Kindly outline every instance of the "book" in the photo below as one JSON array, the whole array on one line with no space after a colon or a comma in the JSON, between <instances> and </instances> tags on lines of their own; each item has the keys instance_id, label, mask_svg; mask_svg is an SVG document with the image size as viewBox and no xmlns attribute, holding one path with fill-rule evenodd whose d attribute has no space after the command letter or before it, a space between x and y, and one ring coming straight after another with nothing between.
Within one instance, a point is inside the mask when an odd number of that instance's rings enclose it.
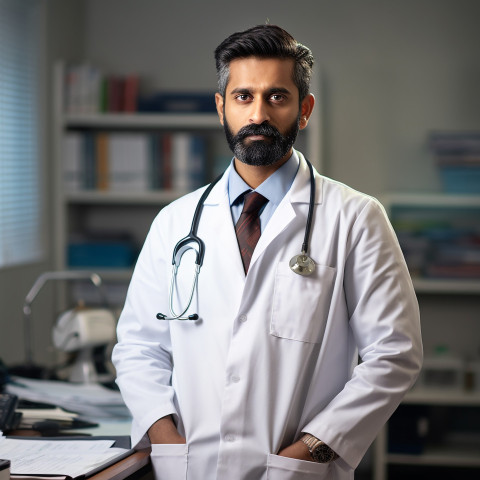
<instances>
[{"instance_id":1,"label":"book","mask_svg":"<svg viewBox=\"0 0 480 480\"><path fill-rule=\"evenodd\" d=\"M96 182L95 182L97 190L105 191L109 189L109 135L104 132L99 132L96 137L96 147L95 152L96 156L95 160L96 166Z\"/></svg>"},{"instance_id":2,"label":"book","mask_svg":"<svg viewBox=\"0 0 480 480\"><path fill-rule=\"evenodd\" d=\"M140 80L137 74L123 75L104 75L100 69L88 63L70 65L66 67L64 80L65 90L65 100L66 112L72 114L91 114L103 112L137 112L139 86Z\"/></svg>"},{"instance_id":3,"label":"book","mask_svg":"<svg viewBox=\"0 0 480 480\"><path fill-rule=\"evenodd\" d=\"M171 155L172 167L172 189L180 191L187 191L190 186L189 166L190 146L191 136L187 133L181 132L172 134L172 151Z\"/></svg>"},{"instance_id":4,"label":"book","mask_svg":"<svg viewBox=\"0 0 480 480\"><path fill-rule=\"evenodd\" d=\"M480 131L435 131L430 133L429 138L429 145L434 152L438 154L462 155L467 154L476 154L480 153Z\"/></svg>"},{"instance_id":5,"label":"book","mask_svg":"<svg viewBox=\"0 0 480 480\"><path fill-rule=\"evenodd\" d=\"M84 133L84 141L83 145L84 149L84 164L83 185L85 189L90 190L96 189L97 183L96 160L96 147L95 145L96 141L95 134L91 132Z\"/></svg>"},{"instance_id":6,"label":"book","mask_svg":"<svg viewBox=\"0 0 480 480\"><path fill-rule=\"evenodd\" d=\"M64 137L64 186L69 191L90 190L143 192L162 189L173 189L183 192L191 191L205 184L207 180L206 165L207 144L204 136L187 132L171 132L167 133L151 132L79 132L67 132Z\"/></svg>"},{"instance_id":7,"label":"book","mask_svg":"<svg viewBox=\"0 0 480 480\"><path fill-rule=\"evenodd\" d=\"M117 191L149 191L150 154L151 150L149 145L150 141L149 134L145 133L131 133L116 132L110 133L109 140L109 184L110 190Z\"/></svg>"},{"instance_id":8,"label":"book","mask_svg":"<svg viewBox=\"0 0 480 480\"><path fill-rule=\"evenodd\" d=\"M70 191L78 191L84 188L84 142L85 136L79 132L67 132L63 138L62 152L63 164L63 177L65 190Z\"/></svg>"}]
</instances>

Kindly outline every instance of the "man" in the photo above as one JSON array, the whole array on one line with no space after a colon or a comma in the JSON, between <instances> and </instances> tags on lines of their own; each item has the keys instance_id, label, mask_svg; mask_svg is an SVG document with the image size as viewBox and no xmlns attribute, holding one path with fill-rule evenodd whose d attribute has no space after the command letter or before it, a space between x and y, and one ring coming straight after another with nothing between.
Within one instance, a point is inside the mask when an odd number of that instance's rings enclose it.
<instances>
[{"instance_id":1,"label":"man","mask_svg":"<svg viewBox=\"0 0 480 480\"><path fill-rule=\"evenodd\" d=\"M297 275L289 267L290 258L299 253L305 235L310 193L309 169L302 154L292 149L298 130L306 127L315 104L309 88L313 59L310 51L278 26L264 25L231 35L215 51L219 86L216 101L219 117L235 156L230 167L206 197L198 226L198 236L205 243L205 256L192 302L184 315L194 315L190 321L164 320L171 304L177 315L187 307L192 285L188 264L195 264L194 251L186 252L173 287L169 295L172 250L189 231L194 211L204 189L185 196L162 210L154 222L137 263L118 328L118 341L113 354L120 388L133 417L132 439L135 446L152 445L152 463L157 480L266 479L349 479L368 447L415 380L421 365L422 352L418 309L410 278L390 223L378 201L315 173L313 218L308 253L316 265L310 276ZM259 202L255 211L241 212L253 196ZM246 246L241 234L254 225Z\"/></svg>"}]
</instances>

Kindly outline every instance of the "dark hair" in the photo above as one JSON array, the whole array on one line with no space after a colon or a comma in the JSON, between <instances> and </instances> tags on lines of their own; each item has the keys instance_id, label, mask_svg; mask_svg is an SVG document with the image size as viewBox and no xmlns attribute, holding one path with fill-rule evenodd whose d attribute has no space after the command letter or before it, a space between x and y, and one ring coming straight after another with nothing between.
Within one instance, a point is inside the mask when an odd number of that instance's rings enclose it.
<instances>
[{"instance_id":1,"label":"dark hair","mask_svg":"<svg viewBox=\"0 0 480 480\"><path fill-rule=\"evenodd\" d=\"M298 42L287 32L278 26L266 24L256 26L242 32L234 33L223 41L215 50L215 56L219 93L224 97L229 77L229 65L232 60L249 57L294 59L294 64L293 80L299 91L300 102L308 95L314 60L311 50Z\"/></svg>"}]
</instances>

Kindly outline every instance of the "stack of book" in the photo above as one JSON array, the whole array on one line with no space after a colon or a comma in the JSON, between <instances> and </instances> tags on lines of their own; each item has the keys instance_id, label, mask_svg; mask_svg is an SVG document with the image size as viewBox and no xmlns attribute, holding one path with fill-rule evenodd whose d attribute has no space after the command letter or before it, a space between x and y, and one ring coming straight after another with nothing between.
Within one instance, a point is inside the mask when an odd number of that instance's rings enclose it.
<instances>
[{"instance_id":1,"label":"stack of book","mask_svg":"<svg viewBox=\"0 0 480 480\"><path fill-rule=\"evenodd\" d=\"M446 192L460 194L476 194L480 193L480 131L460 131L458 132L433 132L430 136L430 145L435 155L437 164L439 168L444 188Z\"/></svg>"},{"instance_id":2,"label":"stack of book","mask_svg":"<svg viewBox=\"0 0 480 480\"><path fill-rule=\"evenodd\" d=\"M392 222L397 234L408 266L412 276L422 277L434 279L480 279L480 229L478 221L480 217L480 208L473 207L469 208L423 207L399 207L392 208Z\"/></svg>"},{"instance_id":3,"label":"stack of book","mask_svg":"<svg viewBox=\"0 0 480 480\"><path fill-rule=\"evenodd\" d=\"M180 192L186 192L202 186L206 181L206 139L202 136L184 132L169 133L149 132L96 132L70 131L65 134L63 149L64 183L66 191L92 190L134 192L144 192L152 190L174 189Z\"/></svg>"},{"instance_id":4,"label":"stack of book","mask_svg":"<svg viewBox=\"0 0 480 480\"><path fill-rule=\"evenodd\" d=\"M135 74L122 76L118 75L105 75L96 67L89 64L67 66L65 77L65 98L66 112L70 114L92 114L108 112L136 112L138 108L139 77Z\"/></svg>"}]
</instances>

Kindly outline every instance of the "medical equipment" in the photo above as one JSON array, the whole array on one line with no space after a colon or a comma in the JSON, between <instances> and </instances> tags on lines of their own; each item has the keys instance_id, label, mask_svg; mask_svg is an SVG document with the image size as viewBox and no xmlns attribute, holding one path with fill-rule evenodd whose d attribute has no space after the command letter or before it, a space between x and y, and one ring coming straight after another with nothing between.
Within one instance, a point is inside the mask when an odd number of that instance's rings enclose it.
<instances>
[{"instance_id":1,"label":"medical equipment","mask_svg":"<svg viewBox=\"0 0 480 480\"><path fill-rule=\"evenodd\" d=\"M310 196L308 213L304 240L300 254L296 255L290 260L289 265L292 271L302 276L309 276L315 271L315 264L311 258L307 254L313 214L315 191L315 182L313 168L310 162L306 159L310 173Z\"/></svg>"},{"instance_id":2,"label":"medical equipment","mask_svg":"<svg viewBox=\"0 0 480 480\"><path fill-rule=\"evenodd\" d=\"M180 240L175 246L173 251L172 266L172 272L169 293L169 303L170 317L162 313L158 313L155 317L159 320L189 320L196 321L199 317L197 313L191 314L185 317L186 311L190 308L195 290L198 281L198 277L203 261L205 250L204 242L197 235L197 230L204 202L213 188L223 175L223 173L211 183L204 192L198 202L195 210L190 231L188 235ZM195 270L189 299L186 308L181 313L177 314L173 308L173 296L177 274L183 254L192 248L196 253ZM306 224L304 241L302 245L301 253L293 257L288 264L293 272L302 276L309 276L315 271L315 264L311 258L307 254L313 214L315 193L315 181L313 168L310 162L306 160L310 173L310 192L309 207Z\"/></svg>"},{"instance_id":3,"label":"medical equipment","mask_svg":"<svg viewBox=\"0 0 480 480\"><path fill-rule=\"evenodd\" d=\"M69 310L60 316L53 329L53 343L60 350L73 354L74 359L70 374L70 380L77 382L108 381L113 379L113 372L109 372L106 363L107 356L103 355L102 361L98 358L103 349L110 343L115 341L116 320L112 312L106 308L89 309L85 308ZM38 277L27 294L23 306L26 364L9 369L12 374L21 376L37 378L46 378L52 375L52 370L36 365L33 359L33 343L32 304L45 284L50 281L71 281L88 280L96 287L102 304L107 304L104 292L102 288L102 279L98 274L86 271L54 271L52 272L45 272Z\"/></svg>"},{"instance_id":4,"label":"medical equipment","mask_svg":"<svg viewBox=\"0 0 480 480\"><path fill-rule=\"evenodd\" d=\"M58 318L53 330L52 335L54 346L61 351L74 354L74 360L69 373L69 381L76 383L85 383L106 382L114 380L113 372L109 372L105 365L105 359L102 359L102 366L98 366L98 353L104 347L114 342L116 333L116 320L111 310L104 308L90 308L79 306L65 312Z\"/></svg>"}]
</instances>

